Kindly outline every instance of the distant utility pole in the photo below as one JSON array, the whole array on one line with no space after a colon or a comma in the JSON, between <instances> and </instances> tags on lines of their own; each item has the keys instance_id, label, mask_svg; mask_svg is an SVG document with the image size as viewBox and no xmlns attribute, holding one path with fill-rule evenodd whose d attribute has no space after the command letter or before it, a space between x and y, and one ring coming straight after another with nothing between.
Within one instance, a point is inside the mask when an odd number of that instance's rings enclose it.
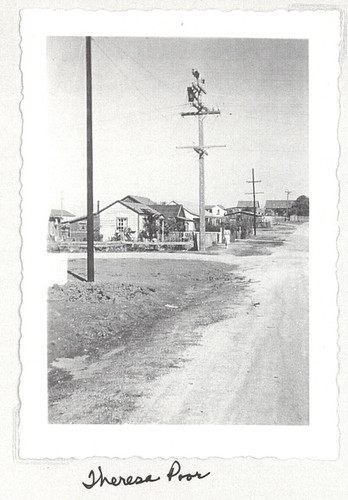
<instances>
[{"instance_id":1,"label":"distant utility pole","mask_svg":"<svg viewBox=\"0 0 348 500\"><path fill-rule=\"evenodd\" d=\"M258 194L263 194L263 192L255 192L255 183L260 183L261 181L262 180L255 181L254 176L254 168L252 168L252 180L250 181L245 181L248 183L252 183L253 185L253 192L251 193L245 193L248 194L252 194L253 196L253 200L254 224L254 235L256 235L256 200L255 195Z\"/></svg>"},{"instance_id":2,"label":"distant utility pole","mask_svg":"<svg viewBox=\"0 0 348 500\"><path fill-rule=\"evenodd\" d=\"M93 147L92 124L92 75L91 52L91 37L87 35L86 40L86 100L87 122L87 282L94 282L94 228L93 205Z\"/></svg>"},{"instance_id":3,"label":"distant utility pole","mask_svg":"<svg viewBox=\"0 0 348 500\"><path fill-rule=\"evenodd\" d=\"M289 205L288 200L289 202L289 196L291 193L291 191L286 190L285 192L287 195L286 211L286 217L287 221L289 217Z\"/></svg>"},{"instance_id":4,"label":"distant utility pole","mask_svg":"<svg viewBox=\"0 0 348 500\"><path fill-rule=\"evenodd\" d=\"M189 116L197 116L198 120L198 146L186 146L176 148L178 149L183 149L192 148L199 156L199 201L200 223L200 232L199 247L201 251L205 251L205 198L204 175L204 155L208 155L207 150L208 148L221 147L225 147L225 145L204 146L204 142L203 121L206 115L212 114L219 115L221 110L208 109L202 102L202 94L206 94L206 92L202 86L206 81L200 77L200 73L196 70L192 69L192 73L195 79L191 86L187 88L188 98L189 103L196 109L196 111L180 113L182 117Z\"/></svg>"},{"instance_id":5,"label":"distant utility pole","mask_svg":"<svg viewBox=\"0 0 348 500\"><path fill-rule=\"evenodd\" d=\"M61 220L62 222L63 214L63 202L64 198L63 195L63 191L61 191L61 205L60 210Z\"/></svg>"}]
</instances>

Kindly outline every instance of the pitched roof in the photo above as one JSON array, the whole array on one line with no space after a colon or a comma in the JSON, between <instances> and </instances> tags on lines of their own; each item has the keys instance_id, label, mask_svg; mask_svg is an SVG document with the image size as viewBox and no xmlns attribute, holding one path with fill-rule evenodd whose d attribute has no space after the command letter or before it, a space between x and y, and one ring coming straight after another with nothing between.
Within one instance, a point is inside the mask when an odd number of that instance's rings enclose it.
<instances>
[{"instance_id":1,"label":"pitched roof","mask_svg":"<svg viewBox=\"0 0 348 500\"><path fill-rule=\"evenodd\" d=\"M218 207L222 209L222 210L226 210L225 209L222 205L217 204L215 205L205 205L206 210L207 209L211 209L215 207Z\"/></svg>"},{"instance_id":2,"label":"pitched roof","mask_svg":"<svg viewBox=\"0 0 348 500\"><path fill-rule=\"evenodd\" d=\"M183 202L181 204L186 212L189 212L193 217L194 218L199 218L199 209L197 205L191 202ZM180 205L180 203L179 203L174 200L170 201L172 202L167 203L167 205ZM211 214L205 210L205 215L210 218Z\"/></svg>"},{"instance_id":3,"label":"pitched roof","mask_svg":"<svg viewBox=\"0 0 348 500\"><path fill-rule=\"evenodd\" d=\"M150 214L159 216L161 214L152 208L147 205L141 203L135 202L126 202L122 200L117 200L96 212L92 215L96 216L103 212L109 208L117 203L119 203L129 209L141 215L148 215ZM65 221L70 223L82 221L87 219L87 215L82 215L84 216L76 217L73 220Z\"/></svg>"},{"instance_id":4,"label":"pitched roof","mask_svg":"<svg viewBox=\"0 0 348 500\"><path fill-rule=\"evenodd\" d=\"M57 217L57 218L62 216L63 217L75 217L75 215L65 210L57 209L52 209L50 213L50 217Z\"/></svg>"},{"instance_id":5,"label":"pitched roof","mask_svg":"<svg viewBox=\"0 0 348 500\"><path fill-rule=\"evenodd\" d=\"M138 203L146 205L154 205L155 203L150 198L138 196L131 195L127 195L127 196L121 199L121 201L124 201L132 203Z\"/></svg>"},{"instance_id":6,"label":"pitched roof","mask_svg":"<svg viewBox=\"0 0 348 500\"><path fill-rule=\"evenodd\" d=\"M267 200L265 205L265 209L285 209L289 207L289 209L294 201L295 200Z\"/></svg>"},{"instance_id":7,"label":"pitched roof","mask_svg":"<svg viewBox=\"0 0 348 500\"><path fill-rule=\"evenodd\" d=\"M137 213L140 215L160 215L160 211L159 213L154 207L151 207L146 204L138 202L133 203L127 201L119 200L118 202Z\"/></svg>"},{"instance_id":8,"label":"pitched roof","mask_svg":"<svg viewBox=\"0 0 348 500\"><path fill-rule=\"evenodd\" d=\"M151 208L160 213L166 218L175 218L186 219L183 207L183 205L179 204L167 205L169 204L153 204L155 205L151 205Z\"/></svg>"},{"instance_id":9,"label":"pitched roof","mask_svg":"<svg viewBox=\"0 0 348 500\"><path fill-rule=\"evenodd\" d=\"M67 220L62 222L62 225L67 224L71 224L79 222L86 221L87 219L87 215L83 215L81 216L75 217L72 219ZM98 212L94 212L96 213L93 213L94 218L100 213Z\"/></svg>"},{"instance_id":10,"label":"pitched roof","mask_svg":"<svg viewBox=\"0 0 348 500\"><path fill-rule=\"evenodd\" d=\"M238 201L237 206L237 208L242 208L253 207L253 201ZM260 206L258 201L255 202L257 208L261 207Z\"/></svg>"}]
</instances>

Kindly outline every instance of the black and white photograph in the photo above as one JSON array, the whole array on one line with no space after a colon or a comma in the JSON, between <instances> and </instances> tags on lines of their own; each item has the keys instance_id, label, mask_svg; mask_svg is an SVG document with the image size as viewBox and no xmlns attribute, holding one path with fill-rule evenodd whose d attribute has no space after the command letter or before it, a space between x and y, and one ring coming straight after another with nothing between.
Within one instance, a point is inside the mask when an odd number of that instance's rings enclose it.
<instances>
[{"instance_id":1,"label":"black and white photograph","mask_svg":"<svg viewBox=\"0 0 348 500\"><path fill-rule=\"evenodd\" d=\"M337 279L336 275L338 182L336 172L340 151L337 130L339 115L339 17L336 13L184 11L62 12L35 10L21 13L23 96L20 109L23 115L21 190L21 256L23 265L20 354L19 455L25 459L84 459L90 457L175 458L174 475L204 476L210 468L186 469L179 457L210 458L335 459L339 451L338 396ZM93 465L91 474L98 474L98 464Z\"/></svg>"},{"instance_id":2,"label":"black and white photograph","mask_svg":"<svg viewBox=\"0 0 348 500\"><path fill-rule=\"evenodd\" d=\"M347 6L316 0L299 4L278 0L177 0L142 2L138 0L59 0L53 4L47 0L3 0L1 11L1 183L2 230L1 287L1 498L27 500L109 498L135 499L342 500L348 498L347 465L348 380L347 363L348 202L347 191L348 131Z\"/></svg>"},{"instance_id":3,"label":"black and white photograph","mask_svg":"<svg viewBox=\"0 0 348 500\"><path fill-rule=\"evenodd\" d=\"M53 424L156 424L309 425L309 331L308 244L310 213L308 166L308 40L253 38L69 37L46 37L49 207L47 245L52 265L47 300L47 359L48 423Z\"/></svg>"}]
</instances>

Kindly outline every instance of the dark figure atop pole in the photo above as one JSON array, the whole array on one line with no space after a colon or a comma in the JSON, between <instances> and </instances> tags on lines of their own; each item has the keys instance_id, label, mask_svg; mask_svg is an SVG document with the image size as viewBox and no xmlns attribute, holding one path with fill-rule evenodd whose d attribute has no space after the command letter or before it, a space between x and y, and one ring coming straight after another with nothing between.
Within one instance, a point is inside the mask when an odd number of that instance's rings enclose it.
<instances>
[{"instance_id":1,"label":"dark figure atop pole","mask_svg":"<svg viewBox=\"0 0 348 500\"><path fill-rule=\"evenodd\" d=\"M92 124L92 78L91 55L91 37L87 35L86 40L86 99L87 121L87 281L90 282L94 281L94 228L93 205L93 147Z\"/></svg>"}]
</instances>

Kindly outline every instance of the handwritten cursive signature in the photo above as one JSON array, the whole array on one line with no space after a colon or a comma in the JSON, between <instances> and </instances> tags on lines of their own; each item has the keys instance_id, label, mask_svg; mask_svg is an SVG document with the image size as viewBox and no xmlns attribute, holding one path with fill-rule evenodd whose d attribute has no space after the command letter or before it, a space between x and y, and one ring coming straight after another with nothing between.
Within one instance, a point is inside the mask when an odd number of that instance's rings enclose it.
<instances>
[{"instance_id":1,"label":"handwritten cursive signature","mask_svg":"<svg viewBox=\"0 0 348 500\"><path fill-rule=\"evenodd\" d=\"M97 472L91 469L88 476L89 482L82 482L83 486L88 489L91 489L99 484L100 488L105 485L116 486L124 485L125 486L137 485L145 483L152 483L161 480L161 476L153 477L151 473L144 477L137 475L136 476L130 475L126 477L120 476L112 476L108 478L103 472L102 467L98 465ZM166 475L168 482L173 480L180 481L184 480L189 481L195 478L198 479L203 479L210 475L210 472L203 474L197 471L194 473L182 473L182 468L180 463L175 459Z\"/></svg>"}]
</instances>

